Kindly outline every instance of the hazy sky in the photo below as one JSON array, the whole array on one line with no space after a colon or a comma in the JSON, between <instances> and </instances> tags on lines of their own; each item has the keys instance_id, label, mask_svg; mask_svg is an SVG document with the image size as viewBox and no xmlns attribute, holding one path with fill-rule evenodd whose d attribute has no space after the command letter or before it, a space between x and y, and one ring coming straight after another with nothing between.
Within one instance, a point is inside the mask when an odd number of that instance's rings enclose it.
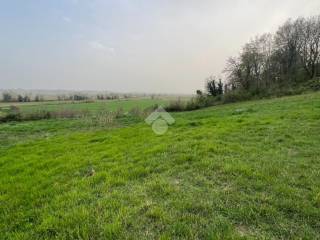
<instances>
[{"instance_id":1,"label":"hazy sky","mask_svg":"<svg viewBox=\"0 0 320 240\"><path fill-rule=\"evenodd\" d=\"M320 14L320 0L314 0L241 0L227 0L221 1L207 0L21 0L0 0L0 88L52 89L85 90L107 90L121 92L191 93L204 87L204 79L211 74L219 75L223 68L227 58L238 53L242 45L257 34L276 30L277 26L290 17L294 18L307 15Z\"/></svg>"}]
</instances>

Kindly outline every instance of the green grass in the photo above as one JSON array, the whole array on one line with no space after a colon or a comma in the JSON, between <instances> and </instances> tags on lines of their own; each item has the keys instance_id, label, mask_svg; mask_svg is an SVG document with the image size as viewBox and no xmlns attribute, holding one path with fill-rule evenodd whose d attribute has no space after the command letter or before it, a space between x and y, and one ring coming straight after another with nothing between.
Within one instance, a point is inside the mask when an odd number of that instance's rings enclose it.
<instances>
[{"instance_id":1,"label":"green grass","mask_svg":"<svg viewBox=\"0 0 320 240\"><path fill-rule=\"evenodd\" d=\"M165 135L157 136L142 120L120 119L118 125L96 126L80 119L58 120L47 120L0 124L1 143L0 155L0 238L5 239L320 239L320 93L226 105L196 111L172 114L176 121Z\"/></svg>"},{"instance_id":2,"label":"green grass","mask_svg":"<svg viewBox=\"0 0 320 240\"><path fill-rule=\"evenodd\" d=\"M47 102L18 103L9 104L7 103L3 103L0 106L0 112L9 109L11 105L18 106L23 113L28 113L37 111L42 110L51 111L66 110L87 111L95 113L96 112L108 110L109 111L113 111L121 108L125 111L128 111L134 108L139 108L144 109L152 106L156 104L160 105L164 105L168 104L169 100L167 99L160 99L140 98L135 99L128 99L112 100L108 100L88 102L78 101L80 102L61 102L57 101Z\"/></svg>"}]
</instances>

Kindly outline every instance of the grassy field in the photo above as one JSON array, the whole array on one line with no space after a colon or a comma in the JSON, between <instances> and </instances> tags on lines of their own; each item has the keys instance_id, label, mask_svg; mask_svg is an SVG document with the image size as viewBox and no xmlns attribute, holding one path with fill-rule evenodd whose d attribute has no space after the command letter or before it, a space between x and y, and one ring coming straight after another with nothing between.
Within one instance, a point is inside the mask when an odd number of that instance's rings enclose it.
<instances>
[{"instance_id":1,"label":"grassy field","mask_svg":"<svg viewBox=\"0 0 320 240\"><path fill-rule=\"evenodd\" d=\"M119 119L117 124L97 125L81 119L56 119L0 124L0 239L320 239L320 93L225 105L196 111L172 114L176 121L163 136L155 135L150 126L141 120L126 118Z\"/></svg>"},{"instance_id":2,"label":"grassy field","mask_svg":"<svg viewBox=\"0 0 320 240\"><path fill-rule=\"evenodd\" d=\"M164 105L168 104L170 100L165 98L158 98L153 99L149 98L138 98L134 99L129 99L109 100L105 100L89 102L81 101L77 102L67 101L68 102L60 101L35 102L23 103L4 103L0 104L0 112L9 110L10 106L18 106L23 113L27 113L44 110L49 111L67 110L84 111L94 112L93 113L106 110L113 111L121 108L125 111L128 111L134 108L139 108L143 109L151 106L156 104L160 105Z\"/></svg>"}]
</instances>

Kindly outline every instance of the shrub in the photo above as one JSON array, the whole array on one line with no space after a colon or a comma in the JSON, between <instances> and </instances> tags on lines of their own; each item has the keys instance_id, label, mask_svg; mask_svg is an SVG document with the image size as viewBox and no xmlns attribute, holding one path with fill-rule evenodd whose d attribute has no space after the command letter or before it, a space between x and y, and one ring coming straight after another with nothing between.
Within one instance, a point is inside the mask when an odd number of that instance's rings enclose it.
<instances>
[{"instance_id":1,"label":"shrub","mask_svg":"<svg viewBox=\"0 0 320 240\"><path fill-rule=\"evenodd\" d=\"M223 103L232 103L242 101L248 100L252 98L251 94L247 92L243 91L234 90L234 91L227 92L227 93L223 95L223 100L222 98Z\"/></svg>"},{"instance_id":2,"label":"shrub","mask_svg":"<svg viewBox=\"0 0 320 240\"><path fill-rule=\"evenodd\" d=\"M47 111L43 110L39 110L39 111L26 114L23 116L23 120L33 120L50 119L52 117L51 113Z\"/></svg>"},{"instance_id":3,"label":"shrub","mask_svg":"<svg viewBox=\"0 0 320 240\"><path fill-rule=\"evenodd\" d=\"M165 110L169 112L174 112L185 111L186 105L186 104L179 99L175 101L171 101L168 106L165 107Z\"/></svg>"},{"instance_id":4,"label":"shrub","mask_svg":"<svg viewBox=\"0 0 320 240\"><path fill-rule=\"evenodd\" d=\"M121 108L119 108L114 112L115 118L120 118L124 116L125 114L125 113L123 109L124 108L119 107Z\"/></svg>"},{"instance_id":5,"label":"shrub","mask_svg":"<svg viewBox=\"0 0 320 240\"><path fill-rule=\"evenodd\" d=\"M315 78L311 80L308 81L305 85L306 88L314 91L319 91L320 89L320 76L319 78Z\"/></svg>"},{"instance_id":6,"label":"shrub","mask_svg":"<svg viewBox=\"0 0 320 240\"><path fill-rule=\"evenodd\" d=\"M197 96L192 98L188 101L187 102L183 102L180 100L175 101L170 103L165 109L165 110L170 112L186 111L190 111L200 109L206 107L213 106L221 103L222 97L222 95L216 96L212 96L208 95L198 94Z\"/></svg>"},{"instance_id":7,"label":"shrub","mask_svg":"<svg viewBox=\"0 0 320 240\"><path fill-rule=\"evenodd\" d=\"M197 98L193 98L191 99L186 103L185 110L190 111L200 109L202 107L198 99Z\"/></svg>"},{"instance_id":8,"label":"shrub","mask_svg":"<svg viewBox=\"0 0 320 240\"><path fill-rule=\"evenodd\" d=\"M22 119L22 115L20 111L19 107L13 105L11 106L10 107L9 112L6 114L0 117L0 122L4 122L17 121L21 121Z\"/></svg>"},{"instance_id":9,"label":"shrub","mask_svg":"<svg viewBox=\"0 0 320 240\"><path fill-rule=\"evenodd\" d=\"M21 121L22 119L21 113L19 112L17 113L8 113L7 115L0 117L0 122L6 122L17 121Z\"/></svg>"},{"instance_id":10,"label":"shrub","mask_svg":"<svg viewBox=\"0 0 320 240\"><path fill-rule=\"evenodd\" d=\"M186 111L190 111L195 110L208 106L208 98L213 98L211 97L202 95L200 96L194 97L189 100L186 104L185 109Z\"/></svg>"}]
</instances>

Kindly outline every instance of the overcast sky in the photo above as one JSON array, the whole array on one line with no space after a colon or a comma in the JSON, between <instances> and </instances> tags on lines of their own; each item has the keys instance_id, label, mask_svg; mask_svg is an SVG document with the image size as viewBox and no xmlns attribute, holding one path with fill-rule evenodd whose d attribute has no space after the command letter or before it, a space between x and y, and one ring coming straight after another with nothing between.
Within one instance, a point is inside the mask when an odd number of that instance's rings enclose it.
<instances>
[{"instance_id":1,"label":"overcast sky","mask_svg":"<svg viewBox=\"0 0 320 240\"><path fill-rule=\"evenodd\" d=\"M242 45L257 34L273 31L288 18L320 14L320 0L226 0L222 1L208 0L22 0L0 0L0 88L88 90L104 90L125 92L191 93L204 87L204 79L210 74L219 75L223 69L227 58L238 53Z\"/></svg>"}]
</instances>

